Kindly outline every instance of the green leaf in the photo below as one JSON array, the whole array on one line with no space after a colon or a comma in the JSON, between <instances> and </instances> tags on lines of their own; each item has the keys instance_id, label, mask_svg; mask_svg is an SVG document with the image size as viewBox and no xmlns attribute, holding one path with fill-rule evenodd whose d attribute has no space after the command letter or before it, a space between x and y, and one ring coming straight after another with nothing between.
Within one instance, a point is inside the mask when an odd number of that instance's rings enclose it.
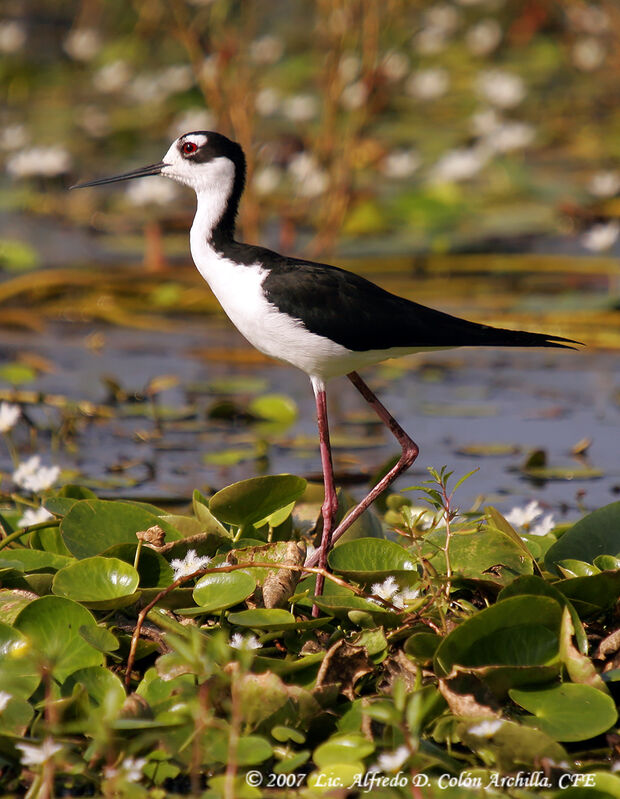
<instances>
[{"instance_id":1,"label":"green leaf","mask_svg":"<svg viewBox=\"0 0 620 799\"><path fill-rule=\"evenodd\" d=\"M278 394L266 394L255 398L250 402L247 409L253 415L261 419L280 423L284 425L292 424L297 419L298 411L296 403L289 396Z\"/></svg>"},{"instance_id":2,"label":"green leaf","mask_svg":"<svg viewBox=\"0 0 620 799\"><path fill-rule=\"evenodd\" d=\"M313 759L316 765L320 768L339 763L345 763L355 760L360 760L372 754L375 750L375 745L362 735L348 734L344 735L334 735L314 750Z\"/></svg>"},{"instance_id":3,"label":"green leaf","mask_svg":"<svg viewBox=\"0 0 620 799\"><path fill-rule=\"evenodd\" d=\"M203 611L208 612L218 611L235 605L247 599L254 591L256 587L256 582L253 577L242 571L218 574L206 574L198 581L193 591L193 598Z\"/></svg>"},{"instance_id":4,"label":"green leaf","mask_svg":"<svg viewBox=\"0 0 620 799\"><path fill-rule=\"evenodd\" d=\"M75 685L81 684L85 687L88 694L96 706L106 705L107 712L118 712L125 702L126 696L125 690L119 678L109 670L101 666L92 666L74 671L63 685L63 695L70 695Z\"/></svg>"},{"instance_id":5,"label":"green leaf","mask_svg":"<svg viewBox=\"0 0 620 799\"><path fill-rule=\"evenodd\" d=\"M228 614L228 620L230 624L258 629L271 630L293 629L300 626L291 612L281 609L275 609L257 608Z\"/></svg>"},{"instance_id":6,"label":"green leaf","mask_svg":"<svg viewBox=\"0 0 620 799\"><path fill-rule=\"evenodd\" d=\"M476 672L482 676L489 677L499 690L524 682L537 682L554 676L559 671L559 637L562 614L562 606L552 598L533 596L517 596L500 601L477 613L462 623L445 638L437 649L434 660L438 676L447 676L456 667L463 670Z\"/></svg>"},{"instance_id":7,"label":"green leaf","mask_svg":"<svg viewBox=\"0 0 620 799\"><path fill-rule=\"evenodd\" d=\"M596 614L613 606L620 595L620 571L605 571L591 576L570 578L556 582L554 586L572 602L580 616L585 617Z\"/></svg>"},{"instance_id":8,"label":"green leaf","mask_svg":"<svg viewBox=\"0 0 620 799\"><path fill-rule=\"evenodd\" d=\"M620 501L610 504L594 511L573 525L547 552L545 556L545 565L551 572L558 573L557 565L560 560L573 559L592 563L595 558L600 555L611 555L615 557L620 555Z\"/></svg>"},{"instance_id":9,"label":"green leaf","mask_svg":"<svg viewBox=\"0 0 620 799\"><path fill-rule=\"evenodd\" d=\"M417 578L417 573L406 567L411 564L412 556L400 545L391 541L374 538L363 538L347 542L333 549L328 556L328 562L333 571L350 579L362 582L370 582L382 580L396 572L405 572L409 582L412 578Z\"/></svg>"},{"instance_id":10,"label":"green leaf","mask_svg":"<svg viewBox=\"0 0 620 799\"><path fill-rule=\"evenodd\" d=\"M74 562L57 572L52 583L52 591L55 595L64 597L101 609L113 609L134 601L137 597L135 593L139 583L138 571L124 561L114 558L96 556Z\"/></svg>"},{"instance_id":11,"label":"green leaf","mask_svg":"<svg viewBox=\"0 0 620 799\"><path fill-rule=\"evenodd\" d=\"M143 546L141 550L137 569L140 580L140 588L162 588L170 585L173 581L174 572L169 563L160 553L147 546ZM137 548L137 543L116 544L103 552L103 556L107 558L117 558L132 566L134 562Z\"/></svg>"},{"instance_id":12,"label":"green leaf","mask_svg":"<svg viewBox=\"0 0 620 799\"><path fill-rule=\"evenodd\" d=\"M74 557L68 557L45 551L33 549L14 548L0 551L0 568L5 568L5 561L17 562L23 571L31 572L42 571L55 571L62 568L74 561Z\"/></svg>"},{"instance_id":13,"label":"green leaf","mask_svg":"<svg viewBox=\"0 0 620 799\"><path fill-rule=\"evenodd\" d=\"M40 683L41 673L35 660L36 652L28 638L18 630L0 621L0 684L4 690L14 695L26 698L30 696Z\"/></svg>"},{"instance_id":14,"label":"green leaf","mask_svg":"<svg viewBox=\"0 0 620 799\"><path fill-rule=\"evenodd\" d=\"M29 603L20 613L15 622L15 628L27 637L38 656L49 664L56 679L62 683L70 674L79 669L102 664L103 656L83 639L79 631L82 626L96 626L96 621L90 612L83 606L67 598L55 596L44 596Z\"/></svg>"},{"instance_id":15,"label":"green leaf","mask_svg":"<svg viewBox=\"0 0 620 799\"><path fill-rule=\"evenodd\" d=\"M590 686L581 684L565 683L543 688L510 690L509 695L512 700L536 717L536 725L552 738L564 742L583 741L606 732L616 723L618 716L614 702L609 696Z\"/></svg>"},{"instance_id":16,"label":"green leaf","mask_svg":"<svg viewBox=\"0 0 620 799\"><path fill-rule=\"evenodd\" d=\"M107 628L99 626L95 627L88 625L83 625L79 631L82 638L95 649L101 652L106 653L116 651L120 645L118 639Z\"/></svg>"},{"instance_id":17,"label":"green leaf","mask_svg":"<svg viewBox=\"0 0 620 799\"><path fill-rule=\"evenodd\" d=\"M241 527L261 520L299 498L305 490L306 481L302 478L287 474L271 476L257 477L235 483L216 493L209 501L209 510L221 521Z\"/></svg>"},{"instance_id":18,"label":"green leaf","mask_svg":"<svg viewBox=\"0 0 620 799\"><path fill-rule=\"evenodd\" d=\"M61 530L65 543L70 551L78 558L85 558L99 554L113 545L123 543L137 543L136 532L145 530L155 525L160 525L165 532L167 541L180 539L180 534L174 528L167 524L145 506L131 502L86 499L75 502L61 522Z\"/></svg>"}]
</instances>

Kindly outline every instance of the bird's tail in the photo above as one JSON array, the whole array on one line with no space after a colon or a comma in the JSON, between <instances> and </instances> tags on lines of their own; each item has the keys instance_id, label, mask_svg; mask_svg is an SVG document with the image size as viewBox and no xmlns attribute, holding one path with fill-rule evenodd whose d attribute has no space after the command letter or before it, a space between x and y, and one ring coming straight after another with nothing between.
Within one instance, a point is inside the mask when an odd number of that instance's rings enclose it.
<instances>
[{"instance_id":1,"label":"bird's tail","mask_svg":"<svg viewBox=\"0 0 620 799\"><path fill-rule=\"evenodd\" d=\"M509 347L545 347L577 349L581 342L560 336L526 331L505 329L482 325L476 325L467 332L463 331L465 341L463 345Z\"/></svg>"}]
</instances>

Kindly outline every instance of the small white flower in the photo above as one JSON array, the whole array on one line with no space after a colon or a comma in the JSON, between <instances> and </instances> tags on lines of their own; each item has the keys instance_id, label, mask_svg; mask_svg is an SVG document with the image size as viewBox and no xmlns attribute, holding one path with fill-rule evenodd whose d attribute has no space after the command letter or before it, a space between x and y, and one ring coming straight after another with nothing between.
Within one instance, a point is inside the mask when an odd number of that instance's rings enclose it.
<instances>
[{"instance_id":1,"label":"small white flower","mask_svg":"<svg viewBox=\"0 0 620 799\"><path fill-rule=\"evenodd\" d=\"M345 86L342 92L340 98L341 105L346 109L351 111L361 108L367 100L368 90L365 83L361 80Z\"/></svg>"},{"instance_id":2,"label":"small white flower","mask_svg":"<svg viewBox=\"0 0 620 799\"><path fill-rule=\"evenodd\" d=\"M489 154L487 150L473 147L452 150L444 154L431 170L431 181L438 183L463 181L475 177L488 160Z\"/></svg>"},{"instance_id":3,"label":"small white flower","mask_svg":"<svg viewBox=\"0 0 620 799\"><path fill-rule=\"evenodd\" d=\"M500 153L512 151L525 148L533 141L536 132L534 127L526 123L517 121L503 122L485 138L485 143L492 151Z\"/></svg>"},{"instance_id":4,"label":"small white flower","mask_svg":"<svg viewBox=\"0 0 620 799\"><path fill-rule=\"evenodd\" d=\"M278 167L274 165L268 165L256 170L253 177L253 185L256 191L260 195L268 195L274 192L280 183L282 178L282 170Z\"/></svg>"},{"instance_id":5,"label":"small white flower","mask_svg":"<svg viewBox=\"0 0 620 799\"><path fill-rule=\"evenodd\" d=\"M620 760L617 760L612 763L610 771L614 774L619 772L620 770Z\"/></svg>"},{"instance_id":6,"label":"small white flower","mask_svg":"<svg viewBox=\"0 0 620 799\"><path fill-rule=\"evenodd\" d=\"M469 29L466 34L465 39L467 46L472 54L478 56L482 56L487 55L496 49L500 42L502 37L502 29L496 19L486 19L481 21Z\"/></svg>"},{"instance_id":7,"label":"small white flower","mask_svg":"<svg viewBox=\"0 0 620 799\"><path fill-rule=\"evenodd\" d=\"M371 589L371 593L388 601L401 589L394 577L390 575L381 583L372 584Z\"/></svg>"},{"instance_id":8,"label":"small white flower","mask_svg":"<svg viewBox=\"0 0 620 799\"><path fill-rule=\"evenodd\" d=\"M361 67L361 60L357 54L350 52L344 54L339 61L338 72L341 80L345 83L350 83L354 81L359 74Z\"/></svg>"},{"instance_id":9,"label":"small white flower","mask_svg":"<svg viewBox=\"0 0 620 799\"><path fill-rule=\"evenodd\" d=\"M528 531L530 535L539 536L545 536L554 528L555 524L553 513L549 513L542 518L535 526L531 527Z\"/></svg>"},{"instance_id":10,"label":"small white flower","mask_svg":"<svg viewBox=\"0 0 620 799\"><path fill-rule=\"evenodd\" d=\"M503 721L498 719L499 720L484 720L473 726L468 729L468 733L477 737L490 738L503 726Z\"/></svg>"},{"instance_id":11,"label":"small white flower","mask_svg":"<svg viewBox=\"0 0 620 799\"><path fill-rule=\"evenodd\" d=\"M252 42L249 49L250 58L257 64L272 64L276 62L281 58L284 51L284 43L280 38L272 34L267 34Z\"/></svg>"},{"instance_id":12,"label":"small white flower","mask_svg":"<svg viewBox=\"0 0 620 799\"><path fill-rule=\"evenodd\" d=\"M419 588L414 588L411 587L404 589L392 597L392 604L401 609L405 608L407 604L413 601L419 597L421 592Z\"/></svg>"},{"instance_id":13,"label":"small white flower","mask_svg":"<svg viewBox=\"0 0 620 799\"><path fill-rule=\"evenodd\" d=\"M599 39L594 37L586 37L578 40L574 45L572 51L572 59L574 66L583 71L591 71L597 69L604 63L606 55L606 49Z\"/></svg>"},{"instance_id":14,"label":"small white flower","mask_svg":"<svg viewBox=\"0 0 620 799\"><path fill-rule=\"evenodd\" d=\"M101 41L97 30L84 28L71 31L65 39L63 46L64 50L71 58L81 61L90 61L97 54L101 47Z\"/></svg>"},{"instance_id":15,"label":"small white flower","mask_svg":"<svg viewBox=\"0 0 620 799\"><path fill-rule=\"evenodd\" d=\"M0 690L0 714L7 708L8 702L12 699L12 695L5 691Z\"/></svg>"},{"instance_id":16,"label":"small white flower","mask_svg":"<svg viewBox=\"0 0 620 799\"><path fill-rule=\"evenodd\" d=\"M138 783L143 777L142 771L147 762L146 758L138 758L126 757L121 764L121 771L125 780L131 783Z\"/></svg>"},{"instance_id":17,"label":"small white flower","mask_svg":"<svg viewBox=\"0 0 620 799\"><path fill-rule=\"evenodd\" d=\"M310 121L316 117L318 110L318 104L317 100L313 95L307 94L300 94L287 98L283 103L283 111L285 116L292 121L301 123Z\"/></svg>"},{"instance_id":18,"label":"small white flower","mask_svg":"<svg viewBox=\"0 0 620 799\"><path fill-rule=\"evenodd\" d=\"M110 94L117 92L125 88L131 76L130 69L126 61L119 59L103 66L94 73L93 78L93 85L96 90L103 93Z\"/></svg>"},{"instance_id":19,"label":"small white flower","mask_svg":"<svg viewBox=\"0 0 620 799\"><path fill-rule=\"evenodd\" d=\"M0 24L0 52L7 54L14 53L22 49L26 41L26 29L18 20L3 20Z\"/></svg>"},{"instance_id":20,"label":"small white flower","mask_svg":"<svg viewBox=\"0 0 620 799\"><path fill-rule=\"evenodd\" d=\"M43 765L64 748L62 744L57 743L50 737L46 737L40 746L23 743L17 743L15 747L22 751L21 759L21 763L26 766L34 766Z\"/></svg>"},{"instance_id":21,"label":"small white flower","mask_svg":"<svg viewBox=\"0 0 620 799\"><path fill-rule=\"evenodd\" d=\"M168 178L162 177L154 177L147 181L141 180L130 181L126 191L126 196L129 202L135 206L162 205L166 205L173 201L178 196L178 192L176 184Z\"/></svg>"},{"instance_id":22,"label":"small white flower","mask_svg":"<svg viewBox=\"0 0 620 799\"><path fill-rule=\"evenodd\" d=\"M3 400L0 404L0 433L6 433L14 427L18 420L21 414L21 410L20 406L8 403Z\"/></svg>"},{"instance_id":23,"label":"small white flower","mask_svg":"<svg viewBox=\"0 0 620 799\"><path fill-rule=\"evenodd\" d=\"M13 474L13 480L15 484L31 492L36 493L51 487L58 478L60 474L60 468L57 466L42 466L40 456L35 455L20 464Z\"/></svg>"},{"instance_id":24,"label":"small white flower","mask_svg":"<svg viewBox=\"0 0 620 799\"><path fill-rule=\"evenodd\" d=\"M6 163L6 171L14 177L25 178L34 176L53 177L66 173L70 170L72 162L69 152L61 147L31 147L24 151L19 151L7 158Z\"/></svg>"},{"instance_id":25,"label":"small white flower","mask_svg":"<svg viewBox=\"0 0 620 799\"><path fill-rule=\"evenodd\" d=\"M493 133L504 124L501 118L495 109L487 108L473 114L470 119L470 128L473 134L477 136L488 136Z\"/></svg>"},{"instance_id":26,"label":"small white flower","mask_svg":"<svg viewBox=\"0 0 620 799\"><path fill-rule=\"evenodd\" d=\"M411 571L416 569L415 564L411 561L408 560L404 562L402 566L403 570L406 570Z\"/></svg>"},{"instance_id":27,"label":"small white flower","mask_svg":"<svg viewBox=\"0 0 620 799\"><path fill-rule=\"evenodd\" d=\"M419 70L411 74L406 83L405 88L408 94L420 100L430 100L435 99L445 94L449 86L450 81L448 72L444 69L438 68L429 68Z\"/></svg>"},{"instance_id":28,"label":"small white flower","mask_svg":"<svg viewBox=\"0 0 620 799\"><path fill-rule=\"evenodd\" d=\"M328 186L329 179L327 174L318 163L314 156L306 152L301 152L292 157L288 165L288 170L295 182L297 190L300 195L307 197L314 197L320 195Z\"/></svg>"},{"instance_id":29,"label":"small white flower","mask_svg":"<svg viewBox=\"0 0 620 799\"><path fill-rule=\"evenodd\" d=\"M519 104L525 96L526 90L522 79L517 75L496 69L482 72L479 76L477 86L479 94L492 104L501 108L511 108Z\"/></svg>"},{"instance_id":30,"label":"small white flower","mask_svg":"<svg viewBox=\"0 0 620 799\"><path fill-rule=\"evenodd\" d=\"M523 526L529 525L533 521L540 516L542 512L542 508L536 500L533 500L526 505L525 508L513 507L509 513L505 515L505 519L512 525Z\"/></svg>"},{"instance_id":31,"label":"small white flower","mask_svg":"<svg viewBox=\"0 0 620 799\"><path fill-rule=\"evenodd\" d=\"M381 67L383 73L389 82L396 82L404 78L408 71L409 67L409 60L405 54L397 51L393 51L386 54L383 60Z\"/></svg>"},{"instance_id":32,"label":"small white flower","mask_svg":"<svg viewBox=\"0 0 620 799\"><path fill-rule=\"evenodd\" d=\"M382 164L382 171L388 178L401 179L410 177L418 168L420 164L420 158L416 152L412 150L397 150L387 155Z\"/></svg>"},{"instance_id":33,"label":"small white flower","mask_svg":"<svg viewBox=\"0 0 620 799\"><path fill-rule=\"evenodd\" d=\"M17 523L18 528L25 528L46 521L52 517L51 513L42 506L38 508L31 508L27 509Z\"/></svg>"},{"instance_id":34,"label":"small white flower","mask_svg":"<svg viewBox=\"0 0 620 799\"><path fill-rule=\"evenodd\" d=\"M614 244L620 234L620 223L614 220L608 222L600 223L594 225L581 236L581 243L587 249L594 252L600 252L610 249Z\"/></svg>"},{"instance_id":35,"label":"small white flower","mask_svg":"<svg viewBox=\"0 0 620 799\"><path fill-rule=\"evenodd\" d=\"M190 548L183 559L173 559L170 564L174 572L173 580L175 581L180 578L186 576L203 569L207 568L212 559L207 556L198 556L196 550Z\"/></svg>"},{"instance_id":36,"label":"small white flower","mask_svg":"<svg viewBox=\"0 0 620 799\"><path fill-rule=\"evenodd\" d=\"M268 117L273 115L279 110L281 103L281 97L279 92L275 89L271 87L265 87L258 91L255 98L255 107L257 112L262 116Z\"/></svg>"},{"instance_id":37,"label":"small white flower","mask_svg":"<svg viewBox=\"0 0 620 799\"><path fill-rule=\"evenodd\" d=\"M406 746L402 745L392 752L388 752L383 754L378 757L378 765L381 770L385 772L395 772L400 769L410 755L410 751Z\"/></svg>"},{"instance_id":38,"label":"small white flower","mask_svg":"<svg viewBox=\"0 0 620 799\"><path fill-rule=\"evenodd\" d=\"M615 196L620 189L620 176L617 172L609 171L595 173L588 184L588 191L594 196L603 198Z\"/></svg>"},{"instance_id":39,"label":"small white flower","mask_svg":"<svg viewBox=\"0 0 620 799\"><path fill-rule=\"evenodd\" d=\"M216 120L214 114L208 109L197 107L187 109L175 117L172 123L168 128L168 132L171 138L175 138L189 131L212 130L216 127Z\"/></svg>"},{"instance_id":40,"label":"small white flower","mask_svg":"<svg viewBox=\"0 0 620 799\"><path fill-rule=\"evenodd\" d=\"M249 635L246 637L239 633L234 633L230 642L230 647L239 650L254 650L262 648L262 645L254 635Z\"/></svg>"}]
</instances>

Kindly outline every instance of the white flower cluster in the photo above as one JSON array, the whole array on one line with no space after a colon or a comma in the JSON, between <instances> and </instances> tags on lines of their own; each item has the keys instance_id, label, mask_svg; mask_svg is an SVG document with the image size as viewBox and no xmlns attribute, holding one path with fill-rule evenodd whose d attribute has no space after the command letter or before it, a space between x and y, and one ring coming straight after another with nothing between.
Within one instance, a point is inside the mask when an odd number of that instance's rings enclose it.
<instances>
[{"instance_id":1,"label":"white flower cluster","mask_svg":"<svg viewBox=\"0 0 620 799\"><path fill-rule=\"evenodd\" d=\"M381 583L376 583L371 586L371 593L389 602L393 605L400 609L404 609L411 602L420 596L420 589L408 587L403 589L398 583L393 576L390 576ZM379 600L370 600L377 602Z\"/></svg>"},{"instance_id":2,"label":"white flower cluster","mask_svg":"<svg viewBox=\"0 0 620 799\"><path fill-rule=\"evenodd\" d=\"M39 455L33 455L27 460L19 464L18 468L13 473L13 480L15 484L24 489L33 493L37 493L51 487L56 481L60 474L60 468L57 466L45 466L41 464L41 459Z\"/></svg>"},{"instance_id":3,"label":"white flower cluster","mask_svg":"<svg viewBox=\"0 0 620 799\"><path fill-rule=\"evenodd\" d=\"M173 559L170 564L174 572L174 581L198 571L207 568L212 559L207 556L198 556L196 550L190 548L183 559Z\"/></svg>"},{"instance_id":4,"label":"white flower cluster","mask_svg":"<svg viewBox=\"0 0 620 799\"><path fill-rule=\"evenodd\" d=\"M537 501L533 500L527 504L524 508L514 507L505 517L510 524L521 528L530 535L541 536L547 535L555 526L554 518L552 513L545 515L535 526L531 526L533 521L539 518L543 512L543 510Z\"/></svg>"},{"instance_id":5,"label":"white flower cluster","mask_svg":"<svg viewBox=\"0 0 620 799\"><path fill-rule=\"evenodd\" d=\"M134 758L127 756L118 767L109 766L104 768L104 775L106 779L120 779L130 783L139 783L143 776L143 769L147 762L146 758Z\"/></svg>"},{"instance_id":6,"label":"white flower cluster","mask_svg":"<svg viewBox=\"0 0 620 799\"><path fill-rule=\"evenodd\" d=\"M4 401L0 403L0 433L6 433L14 427L18 420L21 414L21 410L19 406Z\"/></svg>"},{"instance_id":7,"label":"white flower cluster","mask_svg":"<svg viewBox=\"0 0 620 799\"><path fill-rule=\"evenodd\" d=\"M262 645L255 636L251 634L246 637L239 633L234 633L230 642L230 647L239 650L254 650L262 648Z\"/></svg>"}]
</instances>

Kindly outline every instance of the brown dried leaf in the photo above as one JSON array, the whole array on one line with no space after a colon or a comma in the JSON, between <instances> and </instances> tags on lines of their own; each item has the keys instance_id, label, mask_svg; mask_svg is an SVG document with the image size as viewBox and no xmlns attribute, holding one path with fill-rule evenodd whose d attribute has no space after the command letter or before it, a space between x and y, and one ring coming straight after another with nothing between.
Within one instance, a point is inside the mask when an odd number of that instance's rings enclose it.
<instances>
[{"instance_id":1,"label":"brown dried leaf","mask_svg":"<svg viewBox=\"0 0 620 799\"><path fill-rule=\"evenodd\" d=\"M317 676L316 687L319 688L328 684L339 683L341 692L351 701L355 699L354 685L364 675L370 673L374 670L374 666L368 657L364 648L350 645L345 640L340 640L329 649L322 663Z\"/></svg>"},{"instance_id":2,"label":"brown dried leaf","mask_svg":"<svg viewBox=\"0 0 620 799\"><path fill-rule=\"evenodd\" d=\"M262 590L264 608L276 608L285 606L289 598L293 594L301 576L301 571L291 571L287 569L276 569L269 572L263 583ZM288 541L286 547L284 557L281 561L283 565L300 566L304 564L306 553L306 544L302 542Z\"/></svg>"},{"instance_id":3,"label":"brown dried leaf","mask_svg":"<svg viewBox=\"0 0 620 799\"><path fill-rule=\"evenodd\" d=\"M394 683L399 678L404 681L405 686L408 693L415 690L417 674L417 665L401 650L397 650L395 655L387 657L382 664L383 674L378 686L379 691L385 693L390 693Z\"/></svg>"},{"instance_id":4,"label":"brown dried leaf","mask_svg":"<svg viewBox=\"0 0 620 799\"><path fill-rule=\"evenodd\" d=\"M136 536L139 540L144 542L148 546L156 550L161 550L165 539L165 531L158 525L154 525L144 531L140 531L136 532Z\"/></svg>"},{"instance_id":5,"label":"brown dried leaf","mask_svg":"<svg viewBox=\"0 0 620 799\"><path fill-rule=\"evenodd\" d=\"M491 718L500 718L501 715L499 705L490 691L485 685L472 675L460 675L451 679L440 679L438 687L453 714L460 717Z\"/></svg>"}]
</instances>

